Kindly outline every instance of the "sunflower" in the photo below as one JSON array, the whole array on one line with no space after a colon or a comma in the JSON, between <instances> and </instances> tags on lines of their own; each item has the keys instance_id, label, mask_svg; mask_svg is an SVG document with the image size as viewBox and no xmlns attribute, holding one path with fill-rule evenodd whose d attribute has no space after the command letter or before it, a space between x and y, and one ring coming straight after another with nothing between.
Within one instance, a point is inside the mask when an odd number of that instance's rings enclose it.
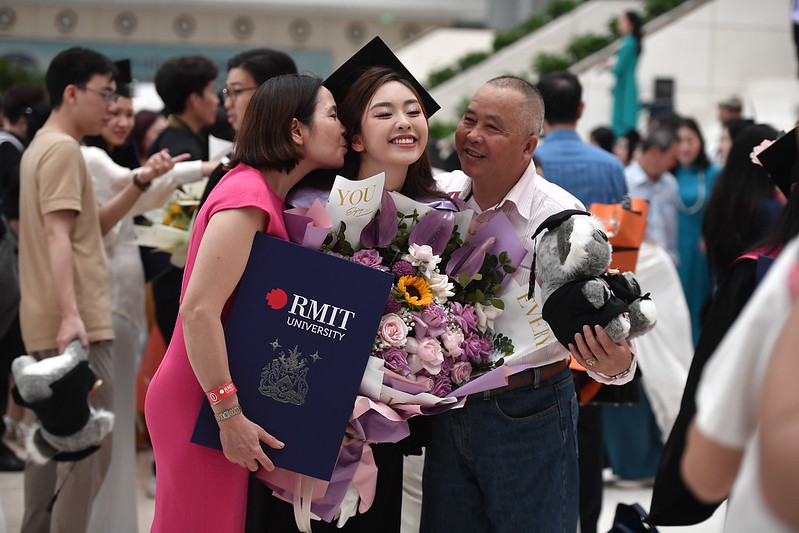
<instances>
[{"instance_id":1,"label":"sunflower","mask_svg":"<svg viewBox=\"0 0 799 533\"><path fill-rule=\"evenodd\" d=\"M431 292L429 283L423 278L416 276L403 276L399 278L397 286L402 299L408 304L413 307L425 307L432 301L433 297Z\"/></svg>"}]
</instances>

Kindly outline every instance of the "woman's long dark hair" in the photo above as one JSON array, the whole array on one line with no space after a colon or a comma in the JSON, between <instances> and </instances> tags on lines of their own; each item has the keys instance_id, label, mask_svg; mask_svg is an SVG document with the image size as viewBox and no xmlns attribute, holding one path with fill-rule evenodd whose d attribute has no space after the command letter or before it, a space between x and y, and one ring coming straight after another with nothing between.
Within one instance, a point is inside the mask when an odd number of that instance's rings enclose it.
<instances>
[{"instance_id":1,"label":"woman's long dark hair","mask_svg":"<svg viewBox=\"0 0 799 533\"><path fill-rule=\"evenodd\" d=\"M640 56L642 52L643 24L641 17L635 12L631 11L627 11L624 15L625 15L631 24L632 28L631 35L635 38L637 45L637 55Z\"/></svg>"},{"instance_id":2,"label":"woman's long dark hair","mask_svg":"<svg viewBox=\"0 0 799 533\"><path fill-rule=\"evenodd\" d=\"M702 231L706 246L709 264L714 272L726 272L730 264L761 238L768 229L769 201L774 200L774 183L764 168L753 163L750 158L751 150L765 139L775 140L778 132L769 125L760 124L748 127L739 134L732 146L727 162L716 180L703 217Z\"/></svg>"}]
</instances>

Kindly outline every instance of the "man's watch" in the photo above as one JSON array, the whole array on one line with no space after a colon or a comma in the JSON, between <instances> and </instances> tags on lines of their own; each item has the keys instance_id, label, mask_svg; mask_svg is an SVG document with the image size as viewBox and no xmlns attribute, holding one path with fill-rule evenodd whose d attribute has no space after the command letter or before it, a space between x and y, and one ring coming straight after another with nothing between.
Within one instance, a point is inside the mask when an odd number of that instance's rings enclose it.
<instances>
[{"instance_id":1,"label":"man's watch","mask_svg":"<svg viewBox=\"0 0 799 533\"><path fill-rule=\"evenodd\" d=\"M612 380L616 380L624 377L628 375L632 370L632 362L631 360L630 366L625 370L618 374L608 377Z\"/></svg>"}]
</instances>

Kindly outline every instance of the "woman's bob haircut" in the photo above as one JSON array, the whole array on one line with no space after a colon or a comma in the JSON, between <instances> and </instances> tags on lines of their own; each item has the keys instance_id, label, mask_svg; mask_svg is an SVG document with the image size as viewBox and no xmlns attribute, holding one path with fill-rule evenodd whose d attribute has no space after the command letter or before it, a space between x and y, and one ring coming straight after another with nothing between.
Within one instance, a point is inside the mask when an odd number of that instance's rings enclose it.
<instances>
[{"instance_id":1,"label":"woman's bob haircut","mask_svg":"<svg viewBox=\"0 0 799 533\"><path fill-rule=\"evenodd\" d=\"M292 119L296 119L310 128L313 128L313 116L318 100L318 92L323 80L315 76L295 74L286 74L269 79L261 85L253 96L244 114L241 126L236 136L236 146L232 164L241 162L262 171L278 171L288 173L303 159L303 150L291 140Z\"/></svg>"}]
</instances>

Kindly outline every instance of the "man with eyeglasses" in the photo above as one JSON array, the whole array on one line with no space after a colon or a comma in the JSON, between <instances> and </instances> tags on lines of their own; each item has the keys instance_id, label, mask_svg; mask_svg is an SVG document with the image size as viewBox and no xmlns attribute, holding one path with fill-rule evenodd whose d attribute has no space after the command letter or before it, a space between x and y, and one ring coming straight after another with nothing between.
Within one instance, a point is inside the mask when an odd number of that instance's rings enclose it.
<instances>
[{"instance_id":1,"label":"man with eyeglasses","mask_svg":"<svg viewBox=\"0 0 799 533\"><path fill-rule=\"evenodd\" d=\"M92 50L76 47L60 52L50 63L45 80L53 110L23 155L20 166L20 238L19 255L21 300L19 317L26 351L39 360L63 353L68 343L76 339L89 350L89 362L102 384L90 397L94 408L112 409L112 347L113 339L109 277L102 240L101 222L114 218L112 202L98 207L94 194L91 176L80 150L79 140L88 135L98 135L109 118L109 107L116 97L115 68L110 59ZM99 449L84 459L70 463L49 461L42 465L28 461L25 467L23 533L47 533L58 523L58 531L73 533L85 531L94 498L103 481L111 456L111 434L100 442ZM147 185L134 180L117 196L122 205L130 205Z\"/></svg>"}]
</instances>

